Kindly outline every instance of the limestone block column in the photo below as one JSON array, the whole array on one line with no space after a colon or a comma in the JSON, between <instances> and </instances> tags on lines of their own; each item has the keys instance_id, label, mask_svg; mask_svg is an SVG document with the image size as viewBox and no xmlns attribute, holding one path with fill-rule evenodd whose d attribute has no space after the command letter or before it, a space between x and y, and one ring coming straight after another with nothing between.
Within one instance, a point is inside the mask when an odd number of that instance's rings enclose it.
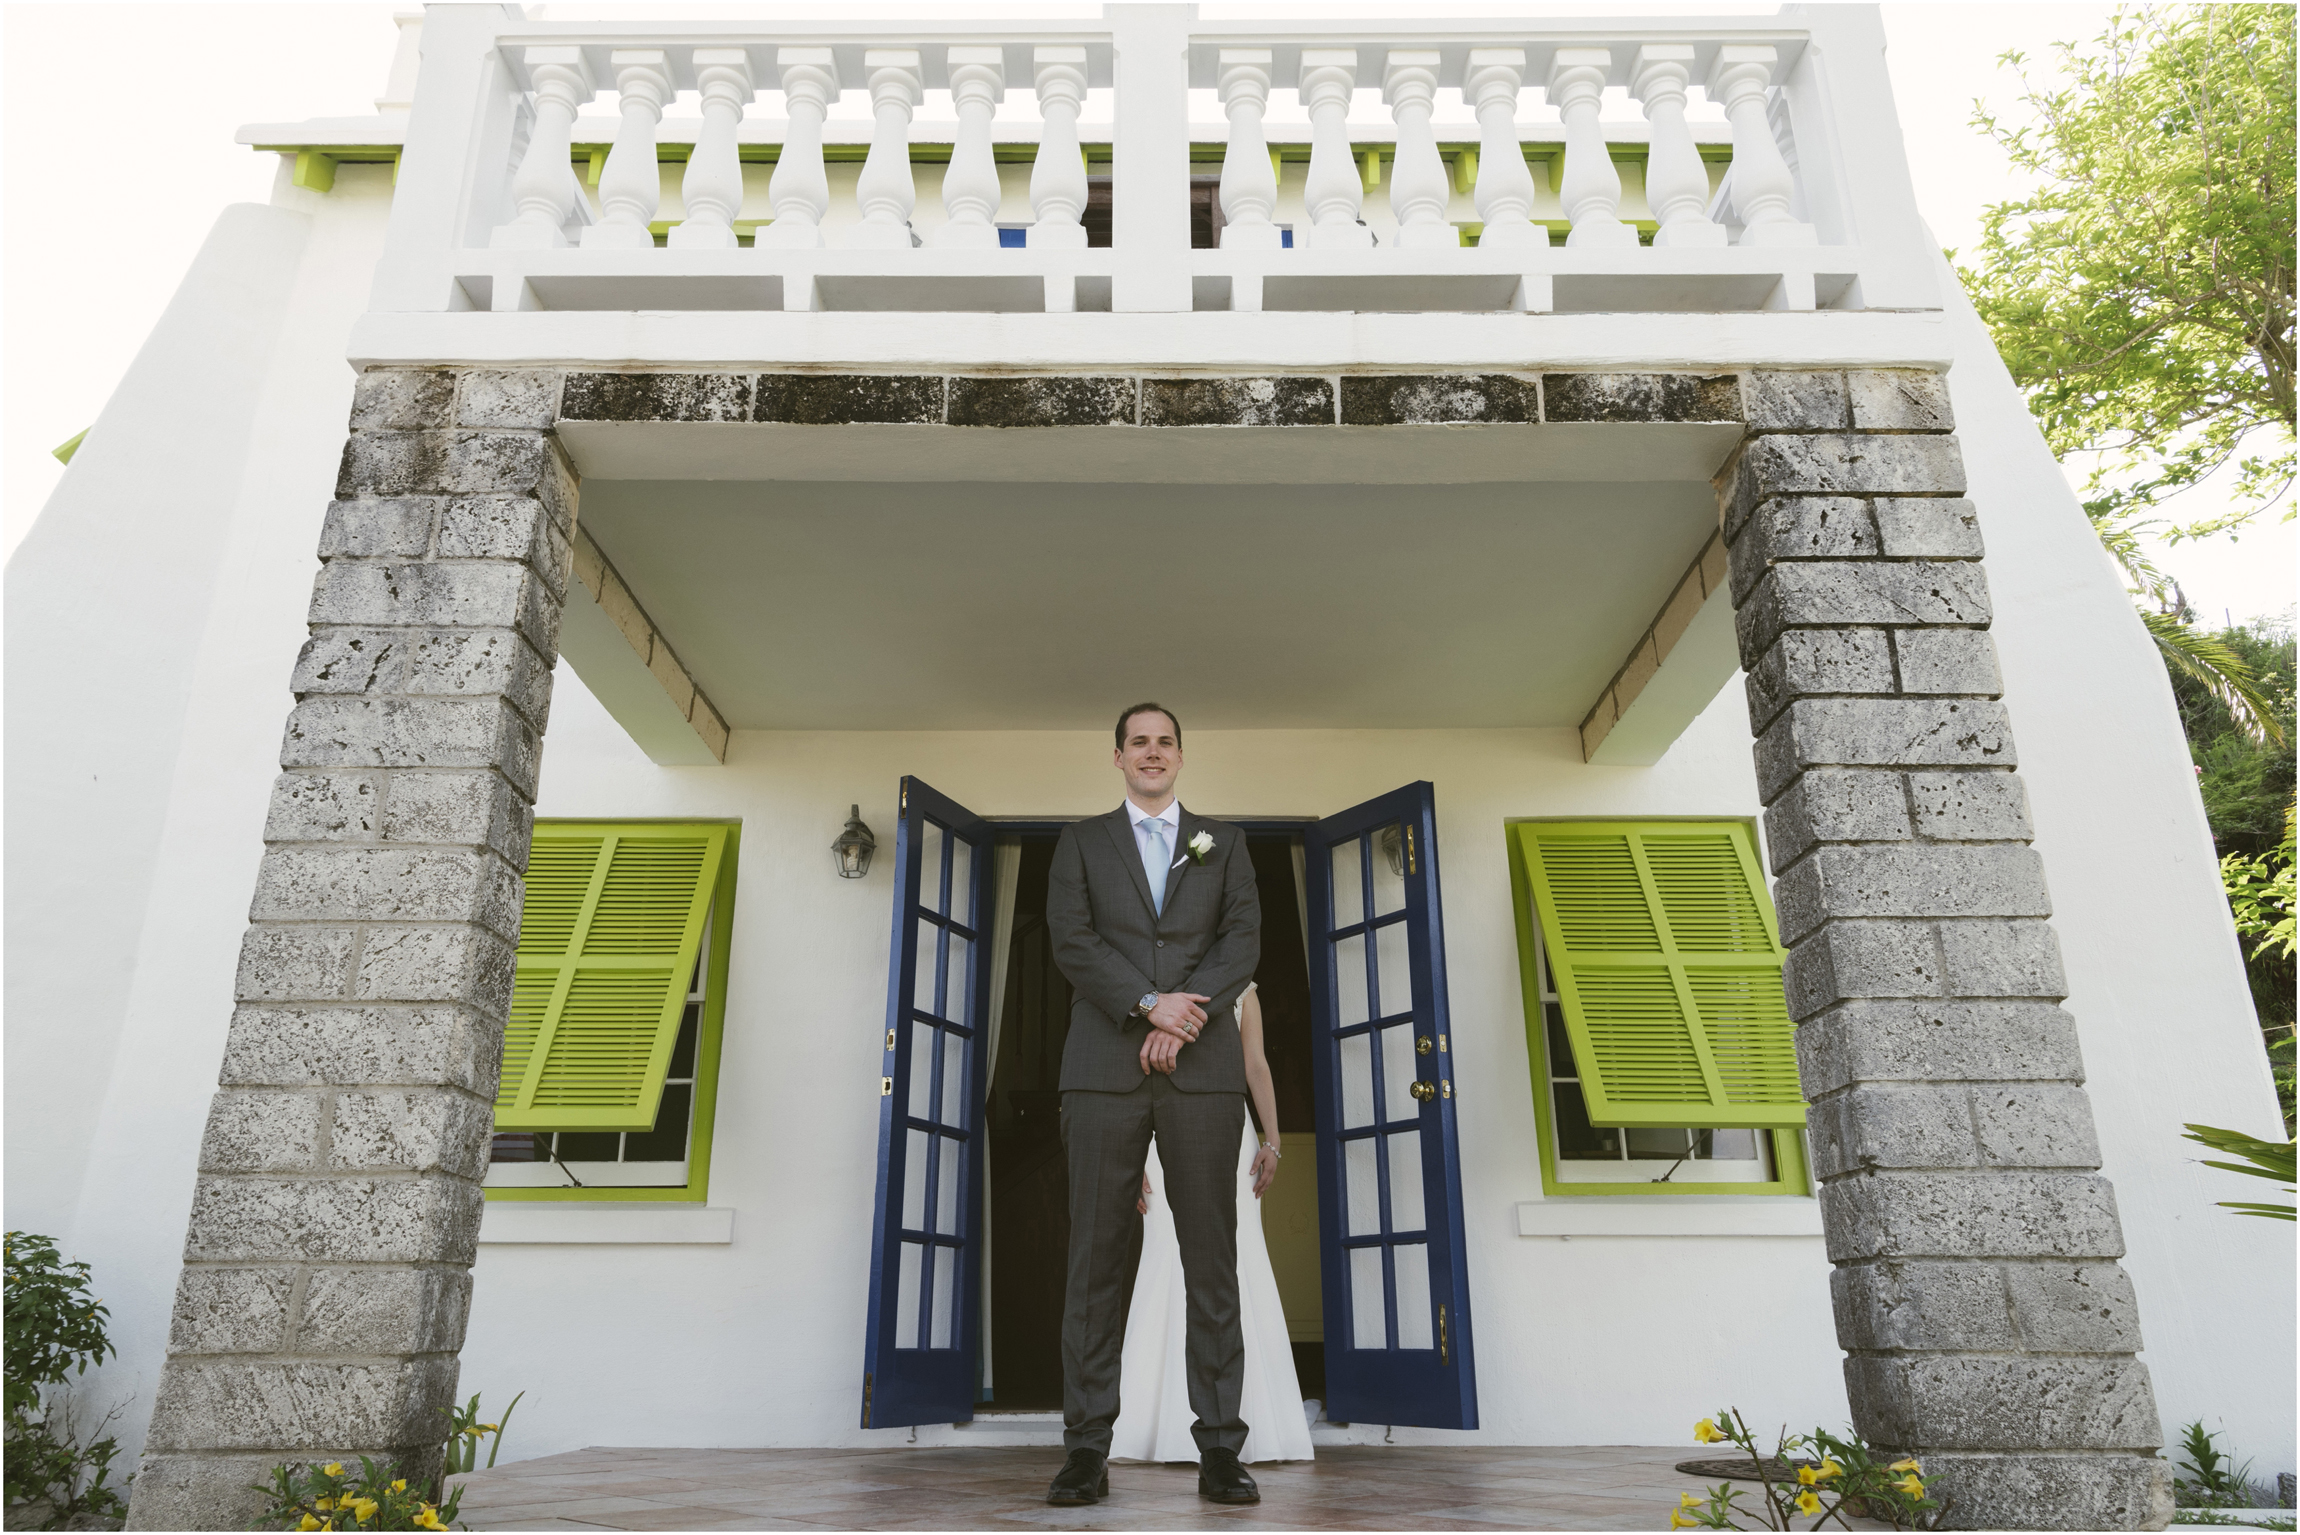
<instances>
[{"instance_id":1,"label":"limestone block column","mask_svg":"<svg viewBox=\"0 0 2300 1535\"><path fill-rule=\"evenodd\" d=\"M132 1529L244 1529L257 1505L247 1487L282 1462L396 1457L421 1477L435 1473L457 1382L536 783L578 487L549 430L559 405L556 373L381 369L360 378L335 501L326 512L307 643L298 659L260 870L237 971L237 1004L203 1142L168 1350L129 1519Z\"/></svg>"},{"instance_id":2,"label":"limestone block column","mask_svg":"<svg viewBox=\"0 0 2300 1535\"><path fill-rule=\"evenodd\" d=\"M1841 1344L1855 1425L1870 1441L1921 1456L1966 1528L2159 1529L2172 1511L2158 1425L2112 1189L2103 1176L2073 1018L2058 1005L2067 992L1992 643L1979 510L1969 500L1944 381L1918 372L1755 373L1742 378L1751 436L1723 484L1722 512L1786 962Z\"/></svg>"}]
</instances>

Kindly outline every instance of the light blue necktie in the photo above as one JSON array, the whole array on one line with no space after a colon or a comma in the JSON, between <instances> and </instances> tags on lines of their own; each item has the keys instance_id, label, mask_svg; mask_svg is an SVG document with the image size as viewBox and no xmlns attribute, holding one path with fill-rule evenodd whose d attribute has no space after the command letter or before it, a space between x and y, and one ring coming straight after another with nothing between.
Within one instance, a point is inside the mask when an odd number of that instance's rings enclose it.
<instances>
[{"instance_id":1,"label":"light blue necktie","mask_svg":"<svg viewBox=\"0 0 2300 1535\"><path fill-rule=\"evenodd\" d=\"M1142 823L1153 843L1155 874L1146 868L1150 884L1154 913L1162 917L1162 911L1168 859L1164 822L1157 818L1149 818Z\"/></svg>"}]
</instances>

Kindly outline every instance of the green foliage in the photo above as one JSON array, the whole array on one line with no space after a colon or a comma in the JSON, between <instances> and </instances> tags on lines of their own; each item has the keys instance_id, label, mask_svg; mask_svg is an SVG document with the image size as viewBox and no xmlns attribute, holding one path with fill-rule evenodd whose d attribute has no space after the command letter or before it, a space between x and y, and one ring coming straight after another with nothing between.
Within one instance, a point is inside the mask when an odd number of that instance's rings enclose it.
<instances>
[{"instance_id":1,"label":"green foliage","mask_svg":"<svg viewBox=\"0 0 2300 1535\"><path fill-rule=\"evenodd\" d=\"M2266 1489L2255 1485L2250 1478L2251 1462L2234 1463L2217 1448L2217 1435L2204 1429L2199 1419L2184 1426L2179 1442L2180 1458L2175 1461L2174 1491L2176 1504L2184 1508L2244 1508L2272 1506L2273 1499Z\"/></svg>"},{"instance_id":2,"label":"green foliage","mask_svg":"<svg viewBox=\"0 0 2300 1535\"><path fill-rule=\"evenodd\" d=\"M1707 1500L1685 1493L1670 1516L1670 1529L1792 1530L1794 1518L1812 1518L1811 1530L1832 1519L1850 1531L1850 1517L1882 1522L1897 1530L1936 1530L1948 1512L1948 1499L1933 1497L1920 1463L1911 1457L1886 1463L1856 1434L1841 1438L1817 1429L1808 1435L1790 1436L1783 1428L1770 1459L1758 1451L1754 1437L1738 1411L1730 1407L1696 1425L1695 1436L1703 1443L1731 1443L1748 1455L1753 1480L1758 1483L1760 1506L1743 1505L1745 1491L1729 1481L1707 1488ZM1763 1523L1743 1524L1741 1519L1763 1519ZM1801 1452L1808 1458L1793 1462L1791 1456Z\"/></svg>"},{"instance_id":3,"label":"green foliage","mask_svg":"<svg viewBox=\"0 0 2300 1535\"><path fill-rule=\"evenodd\" d=\"M2238 497L2252 504L2216 522L2165 528L2169 538L2225 532L2272 504L2293 479L2295 61L2293 9L2270 3L2121 10L2091 48L2056 44L2067 85L2053 90L2034 83L2011 52L2034 123L2013 129L1977 102L1974 121L2035 184L2031 195L1986 208L1978 259L1960 273L2056 454L2100 453L2094 488L2125 479L2095 504L2096 521L2123 522L2234 461Z\"/></svg>"},{"instance_id":4,"label":"green foliage","mask_svg":"<svg viewBox=\"0 0 2300 1535\"><path fill-rule=\"evenodd\" d=\"M274 1467L269 1483L250 1486L269 1500L262 1514L248 1527L253 1530L401 1531L454 1529L462 1490L458 1488L442 1502L434 1502L419 1488L412 1489L396 1463L380 1467L371 1459L362 1456L358 1474L348 1474L340 1462L317 1467L299 1464Z\"/></svg>"},{"instance_id":5,"label":"green foliage","mask_svg":"<svg viewBox=\"0 0 2300 1535\"><path fill-rule=\"evenodd\" d=\"M2183 1138L2243 1160L2239 1162L2205 1160L2205 1166L2270 1180L2287 1185L2283 1192L2294 1194L2296 1149L2294 1141L2266 1141L2237 1131L2190 1123ZM2293 1204L2221 1201L2220 1206L2245 1214L2292 1221L2300 1218Z\"/></svg>"},{"instance_id":6,"label":"green foliage","mask_svg":"<svg viewBox=\"0 0 2300 1535\"><path fill-rule=\"evenodd\" d=\"M5 1298L5 1495L9 1528L62 1529L76 1519L121 1519L127 1510L121 1489L109 1484L110 1467L119 1452L115 1439L103 1433L119 1409L107 1415L85 1436L75 1426L65 1383L116 1352L107 1335L108 1309L91 1291L91 1270L85 1262L65 1262L51 1237L10 1230L4 1237Z\"/></svg>"},{"instance_id":7,"label":"green foliage","mask_svg":"<svg viewBox=\"0 0 2300 1535\"><path fill-rule=\"evenodd\" d=\"M486 1464L491 1469L495 1464L502 1432L523 1394L522 1390L512 1400L499 1421L490 1423L480 1421L480 1395L475 1393L463 1407L440 1409L451 1417L451 1432L444 1451L445 1471L450 1474L468 1472L474 1470L480 1439L490 1440Z\"/></svg>"}]
</instances>

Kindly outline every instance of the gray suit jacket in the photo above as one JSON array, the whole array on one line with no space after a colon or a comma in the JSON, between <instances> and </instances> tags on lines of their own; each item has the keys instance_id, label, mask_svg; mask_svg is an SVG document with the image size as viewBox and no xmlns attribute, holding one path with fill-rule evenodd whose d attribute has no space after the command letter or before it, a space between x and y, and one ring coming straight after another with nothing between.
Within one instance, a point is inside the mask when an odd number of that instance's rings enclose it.
<instances>
[{"instance_id":1,"label":"gray suit jacket","mask_svg":"<svg viewBox=\"0 0 2300 1535\"><path fill-rule=\"evenodd\" d=\"M1061 1070L1060 1089L1129 1092L1145 1081L1139 1055L1149 1025L1131 1011L1147 991L1206 994L1207 1027L1198 1039L1183 1046L1171 1082L1177 1089L1195 1092L1246 1092L1243 1055L1233 1010L1258 965L1260 913L1254 871L1240 829L1180 811L1178 864L1169 871L1163 914L1155 913L1130 817L1124 808L1069 825L1062 831L1050 870L1047 917L1056 963L1076 991ZM1187 856L1188 843L1203 830L1215 843L1202 865Z\"/></svg>"}]
</instances>

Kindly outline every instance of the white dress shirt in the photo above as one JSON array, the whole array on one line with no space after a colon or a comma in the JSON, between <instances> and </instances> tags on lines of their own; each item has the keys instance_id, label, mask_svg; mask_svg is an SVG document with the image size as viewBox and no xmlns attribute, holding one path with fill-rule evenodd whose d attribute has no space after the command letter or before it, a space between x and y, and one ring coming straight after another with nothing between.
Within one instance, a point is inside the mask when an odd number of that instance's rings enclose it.
<instances>
[{"instance_id":1,"label":"white dress shirt","mask_svg":"<svg viewBox=\"0 0 2300 1535\"><path fill-rule=\"evenodd\" d=\"M1169 871L1182 853L1179 843L1179 801L1171 801L1163 812L1153 815L1144 811L1129 800L1124 807L1132 820L1139 852L1152 895L1154 909L1161 908ZM1164 845L1162 852L1149 827L1161 822Z\"/></svg>"}]
</instances>

